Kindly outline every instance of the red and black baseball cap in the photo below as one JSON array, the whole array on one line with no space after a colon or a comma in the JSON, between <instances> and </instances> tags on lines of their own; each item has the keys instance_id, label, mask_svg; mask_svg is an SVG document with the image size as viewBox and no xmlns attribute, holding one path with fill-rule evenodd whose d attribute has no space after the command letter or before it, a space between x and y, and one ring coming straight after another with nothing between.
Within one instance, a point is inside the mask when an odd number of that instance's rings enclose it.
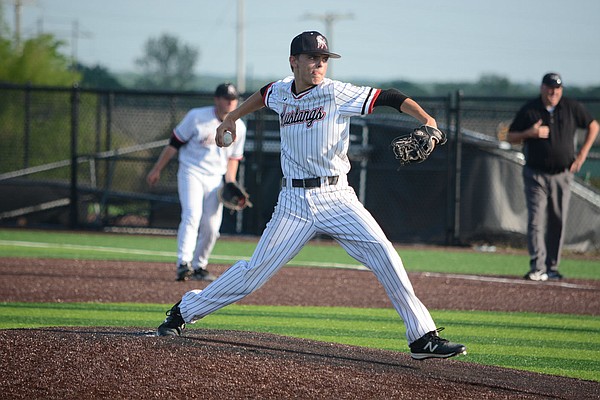
<instances>
[{"instance_id":1,"label":"red and black baseball cap","mask_svg":"<svg viewBox=\"0 0 600 400\"><path fill-rule=\"evenodd\" d=\"M329 56L331 58L338 58L342 57L338 54L330 52L326 37L316 31L305 31L294 38L291 43L290 50L290 55L293 56L300 54L321 54Z\"/></svg>"},{"instance_id":2,"label":"red and black baseball cap","mask_svg":"<svg viewBox=\"0 0 600 400\"><path fill-rule=\"evenodd\" d=\"M561 76L557 73L549 73L545 74L542 80L542 84L543 84L550 87L555 88L561 87L563 83L562 80Z\"/></svg>"},{"instance_id":3,"label":"red and black baseball cap","mask_svg":"<svg viewBox=\"0 0 600 400\"><path fill-rule=\"evenodd\" d=\"M230 100L235 100L239 98L239 94L237 90L233 84L229 83L223 83L216 87L214 96L217 97L221 97Z\"/></svg>"}]
</instances>

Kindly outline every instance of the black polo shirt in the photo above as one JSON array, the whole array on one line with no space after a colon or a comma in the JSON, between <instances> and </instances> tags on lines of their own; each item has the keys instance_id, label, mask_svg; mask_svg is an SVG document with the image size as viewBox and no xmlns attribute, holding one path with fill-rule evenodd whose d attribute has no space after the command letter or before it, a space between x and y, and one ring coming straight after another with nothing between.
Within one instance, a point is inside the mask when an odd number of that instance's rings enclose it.
<instances>
[{"instance_id":1,"label":"black polo shirt","mask_svg":"<svg viewBox=\"0 0 600 400\"><path fill-rule=\"evenodd\" d=\"M510 126L509 131L523 131L528 129L534 124L541 119L544 125L549 126L550 130L549 139L525 139L523 149L527 166L544 172L553 173L561 172L570 167L575 158L575 133L577 128L587 129L594 117L586 110L582 104L575 100L564 97L563 96L551 115L543 104L541 96L528 102L521 108Z\"/></svg>"}]
</instances>

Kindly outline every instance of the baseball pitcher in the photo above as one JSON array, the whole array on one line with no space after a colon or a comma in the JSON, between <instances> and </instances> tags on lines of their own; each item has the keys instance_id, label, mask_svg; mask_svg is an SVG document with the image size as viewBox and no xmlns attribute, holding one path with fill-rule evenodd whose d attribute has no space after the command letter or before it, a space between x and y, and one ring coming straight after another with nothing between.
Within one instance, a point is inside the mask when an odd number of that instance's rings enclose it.
<instances>
[{"instance_id":1,"label":"baseball pitcher","mask_svg":"<svg viewBox=\"0 0 600 400\"><path fill-rule=\"evenodd\" d=\"M414 101L396 90L384 90L331 80L325 77L329 60L341 56L328 50L327 39L317 31L302 32L292 40L289 59L293 76L268 84L229 114L218 128L215 140L218 146L224 146L223 137L225 131L230 131L237 141L236 120L265 106L279 114L281 142L281 167L284 175L276 208L250 260L237 262L215 281L203 290L191 290L167 312L167 317L157 330L157 335L181 335L184 326L244 297L259 288L283 266L295 256L309 240L319 234L326 234L332 237L353 257L372 271L384 287L394 307L405 323L406 335L413 358L418 359L451 357L466 352L466 347L441 338L437 333L443 328L437 328L428 310L415 294L399 255L376 221L359 201L352 187L348 185L347 174L351 166L348 158L350 117L370 114L374 107L390 106L413 117L424 125L437 129L436 121ZM442 137L427 142L431 149L420 153L428 154ZM421 142L422 134L415 135L415 140Z\"/></svg>"}]
</instances>

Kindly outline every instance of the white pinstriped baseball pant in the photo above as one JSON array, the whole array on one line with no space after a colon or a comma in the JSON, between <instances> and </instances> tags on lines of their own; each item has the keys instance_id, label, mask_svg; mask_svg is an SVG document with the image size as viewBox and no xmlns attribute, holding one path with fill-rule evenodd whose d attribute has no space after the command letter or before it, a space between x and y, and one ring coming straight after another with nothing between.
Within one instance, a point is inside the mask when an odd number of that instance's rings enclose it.
<instances>
[{"instance_id":1,"label":"white pinstriped baseball pant","mask_svg":"<svg viewBox=\"0 0 600 400\"><path fill-rule=\"evenodd\" d=\"M400 257L375 220L359 201L354 191L347 183L346 177L341 177L336 185L324 185L319 188L308 189L300 188L283 188L272 218L265 229L250 260L237 262L203 290L193 290L185 293L179 306L185 322L193 322L223 307L241 299L259 288L299 252L306 243L317 234L327 234L334 238L351 256L371 270L385 289L394 307L404 321L407 340L411 343L436 328L429 312L415 294Z\"/></svg>"}]
</instances>

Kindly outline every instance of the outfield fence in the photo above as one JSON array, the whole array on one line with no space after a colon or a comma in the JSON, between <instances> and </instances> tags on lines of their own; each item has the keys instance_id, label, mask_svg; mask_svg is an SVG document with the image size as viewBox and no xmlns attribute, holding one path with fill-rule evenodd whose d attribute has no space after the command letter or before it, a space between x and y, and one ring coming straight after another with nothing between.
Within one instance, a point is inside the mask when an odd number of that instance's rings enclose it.
<instances>
[{"instance_id":1,"label":"outfield fence","mask_svg":"<svg viewBox=\"0 0 600 400\"><path fill-rule=\"evenodd\" d=\"M174 232L178 225L180 212L177 194L177 163L174 159L163 172L160 183L151 189L146 186L145 177L176 125L190 108L213 104L213 93L194 92L120 91L5 84L0 85L0 226L57 227L73 229L124 230L135 232ZM362 201L380 223L392 241L462 245L482 242L523 245L526 226L524 197L520 172L523 161L522 150L503 141L511 119L527 98L471 97L455 92L447 96L416 98L449 135L448 144L438 149L426 163L399 168L389 146L394 137L410 132L415 125L414 120L388 109L377 109L373 115L352 119L349 157L353 165L348 179ZM281 176L277 114L262 109L245 119L248 129L246 155L238 176L250 193L255 206L238 213L225 212L222 233L259 235L270 218L276 203ZM577 179L569 222L567 244L580 251L600 251L600 200L600 148L595 146ZM580 99L599 118L600 98ZM584 139L580 133L578 144Z\"/></svg>"}]
</instances>

